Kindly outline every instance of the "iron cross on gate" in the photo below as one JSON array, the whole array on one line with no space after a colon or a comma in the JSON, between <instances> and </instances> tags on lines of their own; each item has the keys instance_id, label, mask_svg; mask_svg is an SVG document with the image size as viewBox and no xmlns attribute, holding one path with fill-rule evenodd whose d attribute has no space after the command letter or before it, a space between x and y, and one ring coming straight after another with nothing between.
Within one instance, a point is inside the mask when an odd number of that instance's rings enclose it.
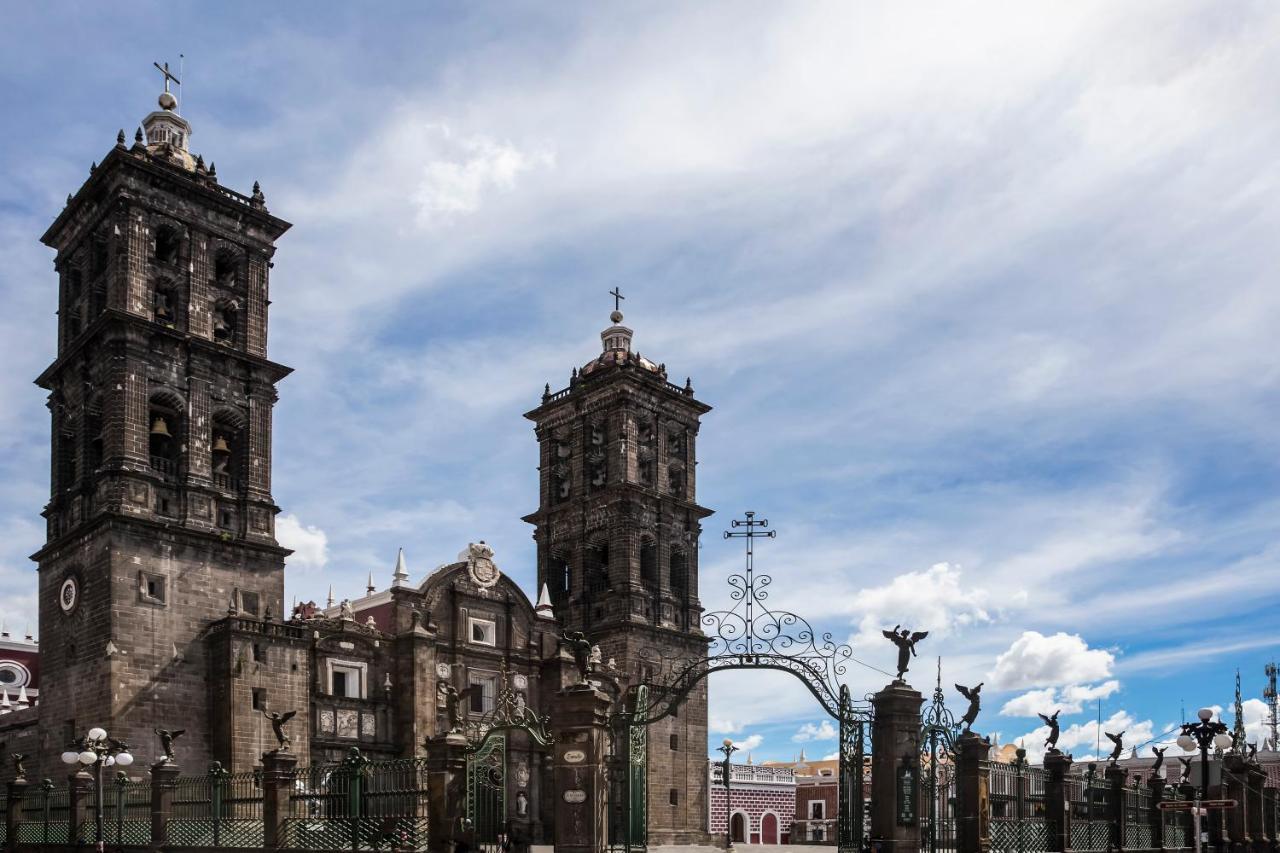
<instances>
[{"instance_id":1,"label":"iron cross on gate","mask_svg":"<svg viewBox=\"0 0 1280 853\"><path fill-rule=\"evenodd\" d=\"M735 519L731 521L732 530L724 531L724 539L745 538L746 545L745 588L743 592L745 607L745 647L748 652L755 651L754 618L754 608L756 597L754 586L754 548L753 543L755 538L776 538L776 531L768 529L768 519L755 519L755 511L746 511L744 520ZM736 528L746 528L741 531Z\"/></svg>"}]
</instances>

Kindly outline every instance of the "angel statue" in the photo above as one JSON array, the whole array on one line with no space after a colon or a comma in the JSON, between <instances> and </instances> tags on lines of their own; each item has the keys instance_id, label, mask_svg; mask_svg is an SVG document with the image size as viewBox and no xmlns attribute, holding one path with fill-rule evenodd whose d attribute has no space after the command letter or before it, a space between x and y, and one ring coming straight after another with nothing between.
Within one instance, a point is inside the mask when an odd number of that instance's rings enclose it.
<instances>
[{"instance_id":1,"label":"angel statue","mask_svg":"<svg viewBox=\"0 0 1280 853\"><path fill-rule=\"evenodd\" d=\"M170 731L165 729L155 728L154 731L161 741L164 754L163 762L167 764L175 762L174 747L174 742L180 738L185 732L185 730Z\"/></svg>"},{"instance_id":2,"label":"angel statue","mask_svg":"<svg viewBox=\"0 0 1280 853\"><path fill-rule=\"evenodd\" d=\"M1257 742L1247 743L1248 755L1246 760L1257 763L1257 754L1258 746Z\"/></svg>"},{"instance_id":3,"label":"angel statue","mask_svg":"<svg viewBox=\"0 0 1280 853\"><path fill-rule=\"evenodd\" d=\"M969 700L969 705L961 721L964 727L964 731L970 731L974 722L980 711L980 693L983 683L979 683L976 687L969 688L957 683L955 686L962 696Z\"/></svg>"},{"instance_id":4,"label":"angel statue","mask_svg":"<svg viewBox=\"0 0 1280 853\"><path fill-rule=\"evenodd\" d=\"M1164 754L1167 750L1167 747L1163 749L1152 746L1152 752L1156 759L1151 768L1151 777L1154 778L1160 777L1164 758Z\"/></svg>"},{"instance_id":5,"label":"angel statue","mask_svg":"<svg viewBox=\"0 0 1280 853\"><path fill-rule=\"evenodd\" d=\"M279 752L288 752L291 741L284 729L286 724L296 715L297 711L293 710L284 713L264 711L263 715L271 721L273 732L277 740Z\"/></svg>"},{"instance_id":6,"label":"angel statue","mask_svg":"<svg viewBox=\"0 0 1280 853\"><path fill-rule=\"evenodd\" d=\"M1118 761L1123 752L1123 737L1126 732L1123 731L1118 734L1114 734L1104 731L1105 736L1113 742L1114 746L1113 750L1108 759L1113 763Z\"/></svg>"},{"instance_id":7,"label":"angel statue","mask_svg":"<svg viewBox=\"0 0 1280 853\"><path fill-rule=\"evenodd\" d=\"M586 684L593 670L592 657L593 645L580 630L579 632L570 632L563 635L563 639L569 646L574 657L575 663L579 671L579 683Z\"/></svg>"},{"instance_id":8,"label":"angel statue","mask_svg":"<svg viewBox=\"0 0 1280 853\"><path fill-rule=\"evenodd\" d=\"M898 647L897 680L902 681L909 666L910 657L915 655L915 644L928 636L928 632L912 632L908 629L903 628L899 625L895 625L895 629L882 631L883 635Z\"/></svg>"},{"instance_id":9,"label":"angel statue","mask_svg":"<svg viewBox=\"0 0 1280 853\"><path fill-rule=\"evenodd\" d=\"M1057 751L1057 743L1060 733L1058 719L1061 709L1057 709L1052 715L1037 714L1049 729L1049 734L1045 742L1046 749L1049 751Z\"/></svg>"},{"instance_id":10,"label":"angel statue","mask_svg":"<svg viewBox=\"0 0 1280 853\"><path fill-rule=\"evenodd\" d=\"M1182 766L1181 775L1178 784L1183 785L1188 784L1191 773L1191 766L1192 758L1180 757L1178 759Z\"/></svg>"},{"instance_id":11,"label":"angel statue","mask_svg":"<svg viewBox=\"0 0 1280 853\"><path fill-rule=\"evenodd\" d=\"M444 699L449 727L448 733L461 732L463 724L463 703L470 695L477 685L471 685L459 691L451 684L441 681L438 688Z\"/></svg>"},{"instance_id":12,"label":"angel statue","mask_svg":"<svg viewBox=\"0 0 1280 853\"><path fill-rule=\"evenodd\" d=\"M15 771L15 778L20 779L25 778L25 770L24 763L27 756L25 753L12 753L10 757Z\"/></svg>"}]
</instances>

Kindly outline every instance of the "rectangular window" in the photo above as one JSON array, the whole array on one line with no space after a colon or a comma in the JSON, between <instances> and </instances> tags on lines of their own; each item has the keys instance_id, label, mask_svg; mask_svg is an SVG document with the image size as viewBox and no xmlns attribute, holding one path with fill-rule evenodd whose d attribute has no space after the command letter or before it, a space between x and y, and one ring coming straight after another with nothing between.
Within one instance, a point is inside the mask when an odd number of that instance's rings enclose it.
<instances>
[{"instance_id":1,"label":"rectangular window","mask_svg":"<svg viewBox=\"0 0 1280 853\"><path fill-rule=\"evenodd\" d=\"M239 591L240 607L240 612L257 617L260 612L260 598L258 593L245 591Z\"/></svg>"},{"instance_id":2,"label":"rectangular window","mask_svg":"<svg viewBox=\"0 0 1280 853\"><path fill-rule=\"evenodd\" d=\"M678 805L679 801L679 792L677 788L671 788L669 791L669 805Z\"/></svg>"},{"instance_id":3,"label":"rectangular window","mask_svg":"<svg viewBox=\"0 0 1280 853\"><path fill-rule=\"evenodd\" d=\"M218 520L220 528L229 529L234 528L235 522L234 513L229 509L220 509L218 515Z\"/></svg>"},{"instance_id":4,"label":"rectangular window","mask_svg":"<svg viewBox=\"0 0 1280 853\"><path fill-rule=\"evenodd\" d=\"M259 663L265 662L265 651L261 644L255 643L252 645L253 661Z\"/></svg>"},{"instance_id":5,"label":"rectangular window","mask_svg":"<svg viewBox=\"0 0 1280 853\"><path fill-rule=\"evenodd\" d=\"M471 712L477 714L489 713L494 707L497 689L497 677L493 675L470 673L469 678L469 683L471 690L469 697L469 707Z\"/></svg>"},{"instance_id":6,"label":"rectangular window","mask_svg":"<svg viewBox=\"0 0 1280 853\"><path fill-rule=\"evenodd\" d=\"M679 749L679 734L670 734L670 749L674 751Z\"/></svg>"},{"instance_id":7,"label":"rectangular window","mask_svg":"<svg viewBox=\"0 0 1280 853\"><path fill-rule=\"evenodd\" d=\"M367 664L359 662L328 660L328 692L334 696L362 699L366 698L366 682Z\"/></svg>"},{"instance_id":8,"label":"rectangular window","mask_svg":"<svg viewBox=\"0 0 1280 853\"><path fill-rule=\"evenodd\" d=\"M809 819L814 820L818 820L825 819L825 801L819 800L811 800L809 803Z\"/></svg>"},{"instance_id":9,"label":"rectangular window","mask_svg":"<svg viewBox=\"0 0 1280 853\"><path fill-rule=\"evenodd\" d=\"M260 688L254 688L252 691L252 709L256 711L265 710L265 691Z\"/></svg>"},{"instance_id":10,"label":"rectangular window","mask_svg":"<svg viewBox=\"0 0 1280 853\"><path fill-rule=\"evenodd\" d=\"M166 578L161 575L144 572L139 572L139 593L142 600L152 604L165 604L167 599L167 589Z\"/></svg>"},{"instance_id":11,"label":"rectangular window","mask_svg":"<svg viewBox=\"0 0 1280 853\"><path fill-rule=\"evenodd\" d=\"M473 617L468 617L468 633L470 642L481 645L490 646L496 646L496 623L492 620Z\"/></svg>"}]
</instances>

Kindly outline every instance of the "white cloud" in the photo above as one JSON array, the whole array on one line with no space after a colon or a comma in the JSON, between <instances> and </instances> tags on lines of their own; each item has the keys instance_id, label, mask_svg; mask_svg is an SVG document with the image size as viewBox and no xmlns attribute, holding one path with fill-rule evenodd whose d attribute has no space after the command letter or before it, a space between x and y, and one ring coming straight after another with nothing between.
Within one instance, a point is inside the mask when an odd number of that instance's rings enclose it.
<instances>
[{"instance_id":1,"label":"white cloud","mask_svg":"<svg viewBox=\"0 0 1280 853\"><path fill-rule=\"evenodd\" d=\"M735 734L743 731L744 723L712 715L708 721L708 729L711 734Z\"/></svg>"},{"instance_id":2,"label":"white cloud","mask_svg":"<svg viewBox=\"0 0 1280 853\"><path fill-rule=\"evenodd\" d=\"M430 147L423 154L430 158L422 168L422 176L414 197L418 210L418 222L425 226L447 222L477 212L487 196L512 190L521 174L532 169L550 166L555 160L549 153L528 153L507 142L500 142L483 135L457 137L446 124L428 123L420 132Z\"/></svg>"},{"instance_id":3,"label":"white cloud","mask_svg":"<svg viewBox=\"0 0 1280 853\"><path fill-rule=\"evenodd\" d=\"M754 750L760 746L764 739L762 735L753 733L740 741L736 740L732 743L740 750Z\"/></svg>"},{"instance_id":4,"label":"white cloud","mask_svg":"<svg viewBox=\"0 0 1280 853\"><path fill-rule=\"evenodd\" d=\"M894 624L903 624L919 630L927 630L933 640L941 639L961 629L994 621L994 617L989 608L990 595L984 587L976 584L961 584L962 572L959 566L939 562L924 571L911 571L894 577L887 585L860 590L854 599L853 608L864 613L859 621L859 642L881 642L881 631Z\"/></svg>"},{"instance_id":5,"label":"white cloud","mask_svg":"<svg viewBox=\"0 0 1280 853\"><path fill-rule=\"evenodd\" d=\"M1059 689L1052 687L1031 690L1007 701L998 713L1007 716L1017 716L1034 717L1040 714L1051 714L1056 710L1066 714L1078 713L1084 708L1084 703L1109 697L1120 689L1120 682L1114 679L1095 685L1069 685Z\"/></svg>"},{"instance_id":6,"label":"white cloud","mask_svg":"<svg viewBox=\"0 0 1280 853\"><path fill-rule=\"evenodd\" d=\"M803 724L791 739L796 742L823 741L836 739L838 732L829 720L823 720L817 724L810 722Z\"/></svg>"},{"instance_id":7,"label":"white cloud","mask_svg":"<svg viewBox=\"0 0 1280 853\"><path fill-rule=\"evenodd\" d=\"M987 676L993 687L1004 689L1070 684L1097 680L1109 676L1114 662L1114 655L1108 651L1090 648L1080 636L1059 632L1048 637L1036 631L1025 631L1010 647L997 658L994 669Z\"/></svg>"},{"instance_id":8,"label":"white cloud","mask_svg":"<svg viewBox=\"0 0 1280 853\"><path fill-rule=\"evenodd\" d=\"M285 559L287 565L291 570L316 571L323 569L328 562L328 538L325 532L317 526L303 525L295 514L279 515L276 520L276 536L281 545L295 552Z\"/></svg>"},{"instance_id":9,"label":"white cloud","mask_svg":"<svg viewBox=\"0 0 1280 853\"><path fill-rule=\"evenodd\" d=\"M820 760L825 761L833 761L839 759L839 752L834 752L823 756Z\"/></svg>"}]
</instances>

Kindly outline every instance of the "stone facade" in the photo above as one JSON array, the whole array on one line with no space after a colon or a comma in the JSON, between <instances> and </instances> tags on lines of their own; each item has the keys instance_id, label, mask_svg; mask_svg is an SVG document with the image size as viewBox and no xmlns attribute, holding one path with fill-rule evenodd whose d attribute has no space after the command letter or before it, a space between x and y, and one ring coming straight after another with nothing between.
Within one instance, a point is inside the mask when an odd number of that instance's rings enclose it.
<instances>
[{"instance_id":1,"label":"stone facade","mask_svg":"<svg viewBox=\"0 0 1280 853\"><path fill-rule=\"evenodd\" d=\"M540 502L537 511L525 517L536 529L539 586L547 589L556 614L567 630L584 632L630 681L646 683L706 655L706 640L699 627L698 542L702 520L712 513L696 503L696 441L701 416L711 408L693 398L692 386L668 383L665 368L631 351L632 333L615 310L612 325L601 333L604 353L573 372L569 387L553 394L548 387L541 406L525 415L534 423L540 450ZM648 733L649 843L696 843L705 840L707 707L705 680L692 690L680 713L653 724Z\"/></svg>"}]
</instances>

